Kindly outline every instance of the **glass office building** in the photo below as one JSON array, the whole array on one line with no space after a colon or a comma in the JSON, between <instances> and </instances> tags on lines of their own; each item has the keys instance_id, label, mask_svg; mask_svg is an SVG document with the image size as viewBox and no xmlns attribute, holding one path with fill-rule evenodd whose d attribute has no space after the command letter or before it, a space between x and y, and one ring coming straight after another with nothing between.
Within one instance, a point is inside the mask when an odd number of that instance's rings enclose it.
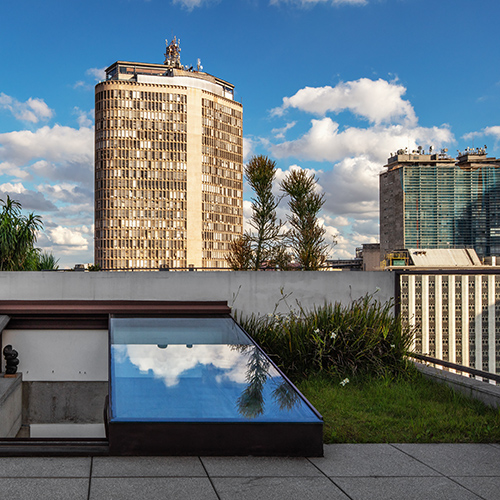
<instances>
[{"instance_id":1,"label":"glass office building","mask_svg":"<svg viewBox=\"0 0 500 500\"><path fill-rule=\"evenodd\" d=\"M388 159L387 170L380 175L380 222L381 256L393 251L410 248L435 249L473 248L479 257L500 256L500 162L494 158L487 158L484 148L462 152L455 161L444 153L434 154L397 154Z\"/></svg>"}]
</instances>

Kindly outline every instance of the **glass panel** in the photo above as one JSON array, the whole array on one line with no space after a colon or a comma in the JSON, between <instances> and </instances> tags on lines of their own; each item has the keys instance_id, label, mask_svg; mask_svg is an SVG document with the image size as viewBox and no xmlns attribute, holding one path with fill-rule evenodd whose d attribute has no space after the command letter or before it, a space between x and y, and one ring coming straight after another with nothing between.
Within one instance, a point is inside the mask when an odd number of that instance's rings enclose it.
<instances>
[{"instance_id":1,"label":"glass panel","mask_svg":"<svg viewBox=\"0 0 500 500\"><path fill-rule=\"evenodd\" d=\"M111 394L111 422L127 421L190 422L322 422L319 417L255 344L231 318L112 318L110 327L111 345Z\"/></svg>"}]
</instances>

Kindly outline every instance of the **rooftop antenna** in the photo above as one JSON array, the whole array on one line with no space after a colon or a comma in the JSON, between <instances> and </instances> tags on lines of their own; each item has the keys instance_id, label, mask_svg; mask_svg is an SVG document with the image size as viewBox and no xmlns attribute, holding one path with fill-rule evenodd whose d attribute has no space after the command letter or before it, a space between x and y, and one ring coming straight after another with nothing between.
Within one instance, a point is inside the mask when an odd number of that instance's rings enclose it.
<instances>
[{"instance_id":1,"label":"rooftop antenna","mask_svg":"<svg viewBox=\"0 0 500 500\"><path fill-rule=\"evenodd\" d=\"M169 44L167 39L165 40L166 46L165 59L164 63L168 68L183 69L180 61L180 38L178 41L175 36L174 36Z\"/></svg>"}]
</instances>

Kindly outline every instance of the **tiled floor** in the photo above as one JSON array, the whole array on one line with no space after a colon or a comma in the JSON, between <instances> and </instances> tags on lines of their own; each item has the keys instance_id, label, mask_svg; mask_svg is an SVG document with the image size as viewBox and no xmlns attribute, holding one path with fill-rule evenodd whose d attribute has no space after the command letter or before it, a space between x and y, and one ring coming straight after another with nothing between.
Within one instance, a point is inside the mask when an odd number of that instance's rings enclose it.
<instances>
[{"instance_id":1,"label":"tiled floor","mask_svg":"<svg viewBox=\"0 0 500 500\"><path fill-rule=\"evenodd\" d=\"M196 457L105 457L49 458L27 457L0 458L0 499L35 500L126 500L130 499L221 500L308 500L339 499L368 500L477 499L498 500L500 496L500 446L493 444L382 444L357 445L325 445L325 456L320 458Z\"/></svg>"}]
</instances>

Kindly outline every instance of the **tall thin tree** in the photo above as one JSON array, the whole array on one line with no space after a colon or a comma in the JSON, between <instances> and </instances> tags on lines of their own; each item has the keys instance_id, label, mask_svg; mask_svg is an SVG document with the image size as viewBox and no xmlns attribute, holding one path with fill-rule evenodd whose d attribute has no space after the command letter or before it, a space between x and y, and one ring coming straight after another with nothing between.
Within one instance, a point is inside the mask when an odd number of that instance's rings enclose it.
<instances>
[{"instance_id":1,"label":"tall thin tree","mask_svg":"<svg viewBox=\"0 0 500 500\"><path fill-rule=\"evenodd\" d=\"M287 217L291 228L286 235L290 244L292 252L296 260L304 270L319 270L326 260L329 246L325 241L326 229L318 222L318 215L325 201L324 195L316 192L316 179L314 174L310 175L304 170L297 169L290 172L281 183L281 189L290 197L288 204L291 214Z\"/></svg>"},{"instance_id":2,"label":"tall thin tree","mask_svg":"<svg viewBox=\"0 0 500 500\"><path fill-rule=\"evenodd\" d=\"M280 232L283 225L278 219L276 213L276 209L281 199L273 194L273 183L276 173L276 163L265 156L259 155L251 158L245 169L245 175L250 186L254 192L254 196L252 199L252 214L249 221L249 225L253 230L248 233L248 237L251 243L252 253L252 269L259 270L264 262L273 257L275 247L281 242L282 238Z\"/></svg>"}]
</instances>

